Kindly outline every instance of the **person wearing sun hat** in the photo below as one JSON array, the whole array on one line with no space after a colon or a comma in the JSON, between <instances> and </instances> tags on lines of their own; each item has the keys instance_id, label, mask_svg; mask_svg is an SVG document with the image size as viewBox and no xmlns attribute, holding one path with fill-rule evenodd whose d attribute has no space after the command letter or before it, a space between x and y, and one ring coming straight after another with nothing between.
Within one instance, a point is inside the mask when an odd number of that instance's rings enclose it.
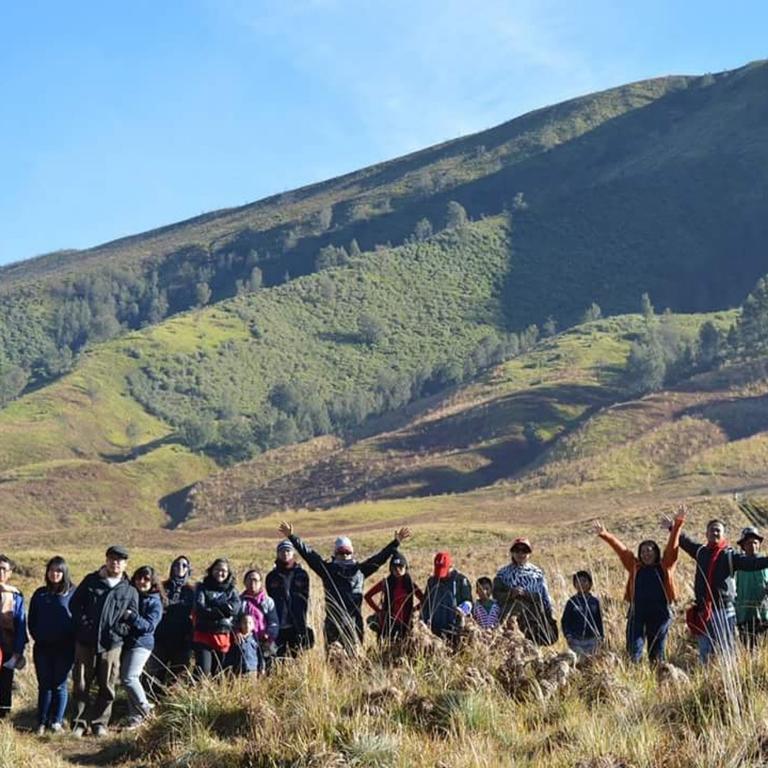
<instances>
[{"instance_id":1,"label":"person wearing sun hat","mask_svg":"<svg viewBox=\"0 0 768 768\"><path fill-rule=\"evenodd\" d=\"M311 648L314 644L314 633L307 620L310 592L310 582L308 572L297 562L295 546L288 538L277 543L276 552L275 567L266 575L265 586L267 593L274 601L279 623L279 631L277 639L276 657L296 656L303 649Z\"/></svg>"},{"instance_id":2,"label":"person wearing sun hat","mask_svg":"<svg viewBox=\"0 0 768 768\"><path fill-rule=\"evenodd\" d=\"M543 571L528 561L533 549L530 540L525 537L517 537L510 546L511 562L498 570L493 582L493 598L500 604L502 612L501 624L511 616L515 616L521 630L529 640L539 645L550 645L557 640L557 623L553 615L553 606Z\"/></svg>"},{"instance_id":3,"label":"person wearing sun hat","mask_svg":"<svg viewBox=\"0 0 768 768\"><path fill-rule=\"evenodd\" d=\"M340 536L335 541L332 559L326 562L313 548L294 533L292 524L284 521L279 526L280 533L288 539L307 564L320 578L324 586L326 614L324 625L326 651L334 641L340 643L346 651L354 653L362 642L364 630L362 610L364 580L378 570L395 552L401 542L409 538L411 533L409 528L404 527L395 532L394 539L376 554L360 562L355 559L352 541L346 536Z\"/></svg>"},{"instance_id":4,"label":"person wearing sun hat","mask_svg":"<svg viewBox=\"0 0 768 768\"><path fill-rule=\"evenodd\" d=\"M758 638L768 628L768 569L753 571L737 571L735 575L736 581L736 598L735 603L737 628L742 642L749 648L754 648ZM742 529L740 537L737 544L748 557L756 557L759 551L764 538L755 527L749 526Z\"/></svg>"},{"instance_id":5,"label":"person wearing sun hat","mask_svg":"<svg viewBox=\"0 0 768 768\"><path fill-rule=\"evenodd\" d=\"M437 552L434 558L433 573L428 580L421 610L421 618L434 634L455 646L458 641L465 617L471 614L472 606L472 590L470 580L455 568L450 553L446 551Z\"/></svg>"}]
</instances>

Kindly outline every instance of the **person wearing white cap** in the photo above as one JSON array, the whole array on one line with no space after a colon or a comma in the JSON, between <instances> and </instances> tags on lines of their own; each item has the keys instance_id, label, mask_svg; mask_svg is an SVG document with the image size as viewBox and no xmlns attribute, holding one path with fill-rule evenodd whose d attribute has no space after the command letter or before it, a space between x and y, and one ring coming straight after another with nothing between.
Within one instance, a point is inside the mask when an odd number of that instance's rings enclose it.
<instances>
[{"instance_id":1,"label":"person wearing white cap","mask_svg":"<svg viewBox=\"0 0 768 768\"><path fill-rule=\"evenodd\" d=\"M377 571L396 551L400 543L411 536L410 528L404 527L395 532L393 540L379 552L360 563L355 558L351 540L346 536L338 537L335 542L332 560L326 561L306 543L293 533L293 525L283 521L279 528L280 533L287 537L312 570L321 578L325 592L326 616L324 626L326 649L334 642L339 642L348 651L354 652L363 638L364 625L362 615L363 587L365 578Z\"/></svg>"},{"instance_id":2,"label":"person wearing white cap","mask_svg":"<svg viewBox=\"0 0 768 768\"><path fill-rule=\"evenodd\" d=\"M764 632L768 626L768 569L753 571L737 571L735 576L736 580L736 598L735 603L737 628L742 642L749 648L753 648L757 641L758 636ZM763 538L756 527L749 526L742 529L738 545L748 557L757 557Z\"/></svg>"}]
</instances>

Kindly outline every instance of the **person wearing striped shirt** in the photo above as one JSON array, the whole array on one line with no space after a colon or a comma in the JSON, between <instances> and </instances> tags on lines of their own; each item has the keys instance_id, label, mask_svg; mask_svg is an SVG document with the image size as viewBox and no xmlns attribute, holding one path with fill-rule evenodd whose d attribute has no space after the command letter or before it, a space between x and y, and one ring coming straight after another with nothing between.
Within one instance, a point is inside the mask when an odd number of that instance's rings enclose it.
<instances>
[{"instance_id":1,"label":"person wearing striped shirt","mask_svg":"<svg viewBox=\"0 0 768 768\"><path fill-rule=\"evenodd\" d=\"M501 612L499 603L492 596L493 581L488 577L480 577L476 583L476 589L477 599L472 608L472 615L477 624L483 629L495 629L499 624Z\"/></svg>"}]
</instances>

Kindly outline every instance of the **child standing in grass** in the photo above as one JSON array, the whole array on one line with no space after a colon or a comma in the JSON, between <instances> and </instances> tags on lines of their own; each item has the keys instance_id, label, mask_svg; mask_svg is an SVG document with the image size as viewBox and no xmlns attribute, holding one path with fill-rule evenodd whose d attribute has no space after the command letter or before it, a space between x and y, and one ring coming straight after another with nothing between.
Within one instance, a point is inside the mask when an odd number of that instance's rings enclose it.
<instances>
[{"instance_id":1,"label":"child standing in grass","mask_svg":"<svg viewBox=\"0 0 768 768\"><path fill-rule=\"evenodd\" d=\"M573 582L576 592L567 602L561 620L562 630L570 649L576 653L578 657L592 656L598 649L600 644L604 639L604 633L600 602L598 598L591 594L593 583L591 574L585 570L580 570L573 575Z\"/></svg>"},{"instance_id":2,"label":"child standing in grass","mask_svg":"<svg viewBox=\"0 0 768 768\"><path fill-rule=\"evenodd\" d=\"M476 583L476 589L477 599L474 604L472 610L472 615L477 624L484 629L495 629L499 624L501 612L499 603L492 596L492 580L488 577L480 577Z\"/></svg>"},{"instance_id":3,"label":"child standing in grass","mask_svg":"<svg viewBox=\"0 0 768 768\"><path fill-rule=\"evenodd\" d=\"M224 667L237 675L256 674L265 670L264 660L260 646L256 636L256 623L253 616L249 613L243 613L240 617L237 627L232 634L232 642L225 658Z\"/></svg>"}]
</instances>

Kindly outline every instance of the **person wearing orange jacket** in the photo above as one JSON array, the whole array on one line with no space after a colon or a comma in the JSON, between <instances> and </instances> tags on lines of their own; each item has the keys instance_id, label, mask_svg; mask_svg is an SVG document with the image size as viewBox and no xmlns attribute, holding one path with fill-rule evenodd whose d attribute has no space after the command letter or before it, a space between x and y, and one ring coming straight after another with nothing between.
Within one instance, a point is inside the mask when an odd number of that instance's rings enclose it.
<instances>
[{"instance_id":1,"label":"person wearing orange jacket","mask_svg":"<svg viewBox=\"0 0 768 768\"><path fill-rule=\"evenodd\" d=\"M641 542L635 555L615 536L607 531L600 521L594 521L592 527L593 532L611 546L618 556L628 573L624 599L629 603L626 634L628 655L633 662L639 662L647 645L649 661L653 664L664 661L666 641L671 622L670 606L677 598L674 574L679 552L680 531L685 521L685 511L682 507L669 528L666 518L662 518L662 526L669 529L669 536L663 554L655 541L649 539Z\"/></svg>"}]
</instances>

